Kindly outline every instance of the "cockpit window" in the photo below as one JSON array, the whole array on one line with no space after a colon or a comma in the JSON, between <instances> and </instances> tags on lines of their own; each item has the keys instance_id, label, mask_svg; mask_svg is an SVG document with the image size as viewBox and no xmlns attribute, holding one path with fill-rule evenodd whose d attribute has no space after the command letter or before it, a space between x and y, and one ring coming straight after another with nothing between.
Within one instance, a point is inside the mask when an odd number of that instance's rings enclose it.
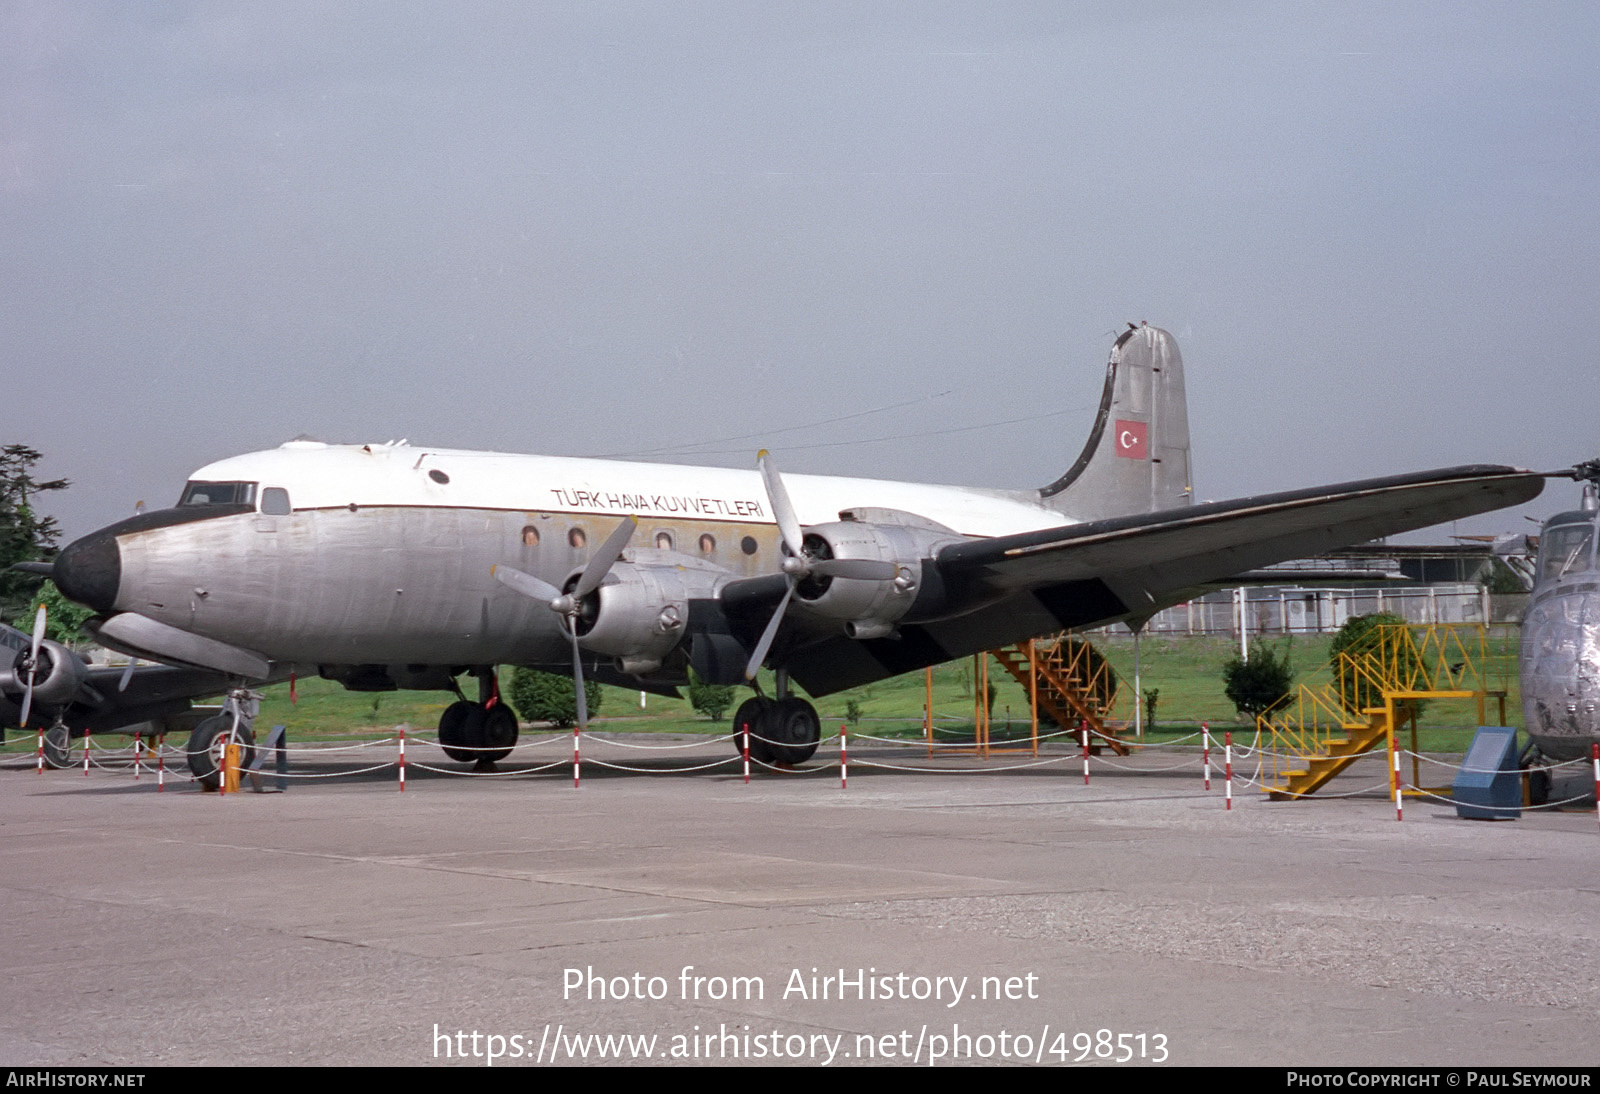
<instances>
[{"instance_id":1,"label":"cockpit window","mask_svg":"<svg viewBox=\"0 0 1600 1094\"><path fill-rule=\"evenodd\" d=\"M241 504L254 505L257 484L253 482L214 482L190 481L186 486L179 503L179 507L235 505Z\"/></svg>"},{"instance_id":2,"label":"cockpit window","mask_svg":"<svg viewBox=\"0 0 1600 1094\"><path fill-rule=\"evenodd\" d=\"M1556 580L1566 575L1591 569L1594 561L1593 525L1589 523L1555 526L1544 531L1540 548L1539 581Z\"/></svg>"}]
</instances>

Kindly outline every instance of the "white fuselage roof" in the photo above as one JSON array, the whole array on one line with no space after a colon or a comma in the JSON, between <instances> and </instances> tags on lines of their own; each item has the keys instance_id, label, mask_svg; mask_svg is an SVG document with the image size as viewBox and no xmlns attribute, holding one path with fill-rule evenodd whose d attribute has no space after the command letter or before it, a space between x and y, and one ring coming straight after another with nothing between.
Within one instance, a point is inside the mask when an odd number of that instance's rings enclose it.
<instances>
[{"instance_id":1,"label":"white fuselage roof","mask_svg":"<svg viewBox=\"0 0 1600 1094\"><path fill-rule=\"evenodd\" d=\"M466 508L638 516L642 519L707 520L774 524L759 473L749 470L454 450L397 444L339 445L296 440L276 449L224 459L195 471L194 481L246 481L287 490L295 510L383 506ZM828 476L783 475L801 523L811 525L838 520L841 510L867 506L911 512L970 536L996 536L1072 523L1070 518L1041 504L1033 491L1017 492Z\"/></svg>"}]
</instances>

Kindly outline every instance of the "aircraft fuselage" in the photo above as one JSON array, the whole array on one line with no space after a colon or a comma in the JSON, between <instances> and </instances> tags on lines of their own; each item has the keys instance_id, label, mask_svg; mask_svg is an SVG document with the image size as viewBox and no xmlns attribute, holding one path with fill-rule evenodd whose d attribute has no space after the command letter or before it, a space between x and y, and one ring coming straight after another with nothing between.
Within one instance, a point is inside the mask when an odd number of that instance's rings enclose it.
<instances>
[{"instance_id":1,"label":"aircraft fuselage","mask_svg":"<svg viewBox=\"0 0 1600 1094\"><path fill-rule=\"evenodd\" d=\"M641 523L628 559L749 577L780 572L779 535L758 475L748 471L414 448L293 442L279 449L227 459L197 470L179 507L115 524L65 551L56 566L68 593L104 613L129 612L278 661L311 665L366 663L453 665L556 663L568 656L558 617L541 604L510 591L491 576L494 566L509 566L560 586L622 518L635 515ZM915 513L965 535L990 536L1066 524L1062 514L1018 493L880 481L795 475L786 478L803 523L839 521L841 509L872 507Z\"/></svg>"},{"instance_id":2,"label":"aircraft fuselage","mask_svg":"<svg viewBox=\"0 0 1600 1094\"><path fill-rule=\"evenodd\" d=\"M1559 760L1588 758L1592 745L1600 741L1600 570L1595 557L1597 513L1593 493L1586 492L1586 508L1554 517L1542 529L1536 584L1523 618L1520 659L1522 698L1526 731L1544 753Z\"/></svg>"}]
</instances>

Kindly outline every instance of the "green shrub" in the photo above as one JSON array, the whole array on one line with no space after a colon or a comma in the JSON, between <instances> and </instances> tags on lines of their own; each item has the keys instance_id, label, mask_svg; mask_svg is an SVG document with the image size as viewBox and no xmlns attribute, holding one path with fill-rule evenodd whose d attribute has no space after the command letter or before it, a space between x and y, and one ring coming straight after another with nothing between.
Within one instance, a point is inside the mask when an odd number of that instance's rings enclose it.
<instances>
[{"instance_id":1,"label":"green shrub","mask_svg":"<svg viewBox=\"0 0 1600 1094\"><path fill-rule=\"evenodd\" d=\"M548 673L524 667L518 667L513 670L509 691L510 703L525 722L548 722L558 727L571 727L577 720L576 693L571 677ZM592 717L599 711L602 700L601 687L596 681L585 680L585 692L588 713Z\"/></svg>"},{"instance_id":2,"label":"green shrub","mask_svg":"<svg viewBox=\"0 0 1600 1094\"><path fill-rule=\"evenodd\" d=\"M1223 665L1224 693L1240 714L1253 718L1288 694L1293 685L1294 674L1290 661L1290 651L1287 644L1278 652L1264 644L1259 644L1248 661L1236 655Z\"/></svg>"},{"instance_id":3,"label":"green shrub","mask_svg":"<svg viewBox=\"0 0 1600 1094\"><path fill-rule=\"evenodd\" d=\"M694 709L706 715L714 722L720 722L725 712L733 705L735 690L732 686L715 685L704 683L695 675L691 674L688 690L688 698Z\"/></svg>"}]
</instances>

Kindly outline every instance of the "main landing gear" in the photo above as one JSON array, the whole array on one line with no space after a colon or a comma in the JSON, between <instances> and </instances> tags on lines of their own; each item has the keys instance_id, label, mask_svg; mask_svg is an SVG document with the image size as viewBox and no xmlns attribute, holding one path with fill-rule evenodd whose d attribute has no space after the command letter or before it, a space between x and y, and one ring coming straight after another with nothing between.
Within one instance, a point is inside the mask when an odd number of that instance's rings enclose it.
<instances>
[{"instance_id":1,"label":"main landing gear","mask_svg":"<svg viewBox=\"0 0 1600 1094\"><path fill-rule=\"evenodd\" d=\"M453 760L465 763L476 763L479 768L486 768L507 757L517 741L518 725L516 717L503 701L487 708L482 704L461 700L447 706L441 717L438 729L438 739L446 755Z\"/></svg>"},{"instance_id":2,"label":"main landing gear","mask_svg":"<svg viewBox=\"0 0 1600 1094\"><path fill-rule=\"evenodd\" d=\"M479 680L480 702L475 703L462 699L447 706L440 719L437 737L446 755L457 762L475 763L479 770L491 769L495 763L508 757L517 740L519 729L516 714L499 696L498 687L492 668L474 671Z\"/></svg>"},{"instance_id":3,"label":"main landing gear","mask_svg":"<svg viewBox=\"0 0 1600 1094\"><path fill-rule=\"evenodd\" d=\"M737 709L734 719L736 750L742 752L746 726L750 735L750 754L753 759L770 764L797 765L811 758L818 748L821 734L820 719L814 707L806 700L793 696L777 700L758 695L743 702Z\"/></svg>"}]
</instances>

